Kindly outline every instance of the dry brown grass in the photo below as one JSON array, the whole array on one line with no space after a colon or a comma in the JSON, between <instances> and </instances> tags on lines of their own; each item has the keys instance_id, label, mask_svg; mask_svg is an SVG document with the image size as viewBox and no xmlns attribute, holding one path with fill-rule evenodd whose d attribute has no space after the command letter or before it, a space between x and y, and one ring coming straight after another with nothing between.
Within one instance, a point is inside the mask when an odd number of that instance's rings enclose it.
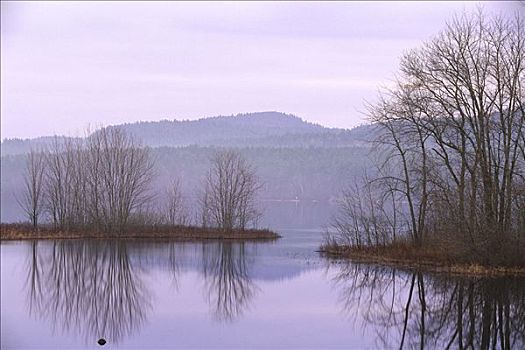
<instances>
[{"instance_id":1,"label":"dry brown grass","mask_svg":"<svg viewBox=\"0 0 525 350\"><path fill-rule=\"evenodd\" d=\"M34 229L30 225L20 224L0 224L0 240L23 240L46 239L156 239L165 239L181 241L222 240L251 241L270 240L274 240L280 237L277 233L267 230L254 229L225 231L217 229L192 226L183 226L161 225L131 227L123 233L114 235L86 230L75 230L63 231L44 226Z\"/></svg>"},{"instance_id":2,"label":"dry brown grass","mask_svg":"<svg viewBox=\"0 0 525 350\"><path fill-rule=\"evenodd\" d=\"M381 246L375 246L359 247L331 244L322 246L320 252L330 258L344 258L359 262L372 263L438 272L443 272L453 274L480 276L525 275L525 266L496 266L484 265L474 260L469 260L465 258L458 252L450 246L443 243L434 242L434 243L421 246L417 246L409 242L401 241L389 245Z\"/></svg>"}]
</instances>

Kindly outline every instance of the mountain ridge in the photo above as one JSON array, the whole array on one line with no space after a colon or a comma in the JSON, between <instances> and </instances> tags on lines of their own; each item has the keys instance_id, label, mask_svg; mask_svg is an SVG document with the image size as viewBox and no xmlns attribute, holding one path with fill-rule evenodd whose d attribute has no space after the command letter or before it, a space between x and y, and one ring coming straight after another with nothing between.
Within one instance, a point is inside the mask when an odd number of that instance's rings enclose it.
<instances>
[{"instance_id":1,"label":"mountain ridge","mask_svg":"<svg viewBox=\"0 0 525 350\"><path fill-rule=\"evenodd\" d=\"M337 147L352 146L367 139L368 132L360 130L369 126L361 126L351 129L325 127L319 124L306 121L294 115L273 111L246 113L227 116L220 116L201 118L194 120L163 119L156 121L142 121L106 126L110 128L119 128L124 129L146 146L153 147L183 147L193 145L204 146L237 147ZM31 147L39 148L44 147L52 142L54 136L43 136L32 139L6 139L1 142L2 156L27 153ZM63 139L68 136L58 136Z\"/></svg>"}]
</instances>

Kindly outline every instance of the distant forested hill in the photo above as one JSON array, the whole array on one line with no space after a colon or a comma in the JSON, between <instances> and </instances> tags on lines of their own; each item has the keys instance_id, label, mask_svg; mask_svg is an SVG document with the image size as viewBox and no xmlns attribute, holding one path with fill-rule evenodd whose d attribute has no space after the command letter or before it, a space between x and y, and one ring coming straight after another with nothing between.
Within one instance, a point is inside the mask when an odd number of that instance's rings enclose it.
<instances>
[{"instance_id":1,"label":"distant forested hill","mask_svg":"<svg viewBox=\"0 0 525 350\"><path fill-rule=\"evenodd\" d=\"M172 146L176 147L194 145L202 146L249 147L345 147L363 144L369 137L372 126L362 126L349 130L345 129L329 128L307 122L293 115L276 112L257 112L259 113L240 114L233 116L222 116L192 120L179 121L175 120L164 120L152 122L140 122L111 126L122 128L135 136L145 145L152 147ZM52 142L52 137L41 137L34 139L7 139L2 142L2 155L12 155L26 153L31 146L42 147Z\"/></svg>"},{"instance_id":2,"label":"distant forested hill","mask_svg":"<svg viewBox=\"0 0 525 350\"><path fill-rule=\"evenodd\" d=\"M41 149L51 145L54 141L56 137L59 143L67 139L75 139L75 138L63 136L43 136L32 139L6 139L1 142L1 155L3 156L23 154L27 153L32 147L36 149Z\"/></svg>"},{"instance_id":3,"label":"distant forested hill","mask_svg":"<svg viewBox=\"0 0 525 350\"><path fill-rule=\"evenodd\" d=\"M293 115L276 112L257 112L259 113L240 114L233 116L222 116L189 121L165 120L157 122L143 122L119 125L140 139L147 145L154 147L163 146L181 146L196 145L203 146L248 147L334 147L349 146L362 141L364 134L355 129L351 130L330 128L307 122Z\"/></svg>"}]
</instances>

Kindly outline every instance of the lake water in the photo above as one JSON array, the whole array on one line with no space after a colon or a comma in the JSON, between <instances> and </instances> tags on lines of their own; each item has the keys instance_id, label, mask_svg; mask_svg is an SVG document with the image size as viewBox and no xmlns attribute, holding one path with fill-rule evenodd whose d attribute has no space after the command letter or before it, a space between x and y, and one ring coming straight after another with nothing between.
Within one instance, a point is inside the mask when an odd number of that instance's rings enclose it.
<instances>
[{"instance_id":1,"label":"lake water","mask_svg":"<svg viewBox=\"0 0 525 350\"><path fill-rule=\"evenodd\" d=\"M53 241L1 243L1 348L156 348L432 348L494 348L525 349L525 280L521 278L463 278L401 270L373 265L325 260L315 252L322 238L322 231L315 213L297 208L283 210L266 219L269 226L276 228L283 238L273 243L216 243L193 244L103 241ZM107 344L102 347L97 344L98 338L106 338ZM289 216L304 215L286 220L286 210L290 210Z\"/></svg>"}]
</instances>

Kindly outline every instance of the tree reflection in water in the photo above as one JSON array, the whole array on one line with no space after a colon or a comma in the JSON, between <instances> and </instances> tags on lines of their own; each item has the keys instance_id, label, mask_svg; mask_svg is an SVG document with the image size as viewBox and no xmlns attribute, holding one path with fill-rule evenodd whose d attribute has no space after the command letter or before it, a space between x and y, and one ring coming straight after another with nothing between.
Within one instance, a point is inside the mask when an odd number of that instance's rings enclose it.
<instances>
[{"instance_id":1,"label":"tree reflection in water","mask_svg":"<svg viewBox=\"0 0 525 350\"><path fill-rule=\"evenodd\" d=\"M374 329L377 334L378 347L391 348L487 349L491 348L512 349L525 348L525 278L510 277L494 278L467 278L417 272L408 272L395 269L370 265L349 263L342 266L333 279L334 287L339 291L340 301L345 311L350 315L364 317L364 327Z\"/></svg>"},{"instance_id":2,"label":"tree reflection in water","mask_svg":"<svg viewBox=\"0 0 525 350\"><path fill-rule=\"evenodd\" d=\"M150 292L143 281L146 272L142 266L166 268L170 273L173 291L177 292L180 260L179 256L184 253L184 244L167 243L130 243L109 240L107 241L58 241L41 247L38 242L32 243L28 257L27 288L28 306L31 313L52 324L54 329L77 334L90 342L102 338L112 343L117 343L140 328L151 308ZM248 274L248 259L245 254L245 245L238 243L207 243L202 246L202 260L197 263L202 270L205 287L204 291L211 306L213 318L220 321L232 321L246 310L257 289Z\"/></svg>"},{"instance_id":3,"label":"tree reflection in water","mask_svg":"<svg viewBox=\"0 0 525 350\"><path fill-rule=\"evenodd\" d=\"M58 326L63 331L73 331L90 341L103 338L114 344L141 326L150 307L149 296L141 278L141 271L131 264L126 243L119 241L58 241L53 244L52 248L39 251L37 242L32 243L29 263L27 285L30 312L52 323L55 330Z\"/></svg>"},{"instance_id":4,"label":"tree reflection in water","mask_svg":"<svg viewBox=\"0 0 525 350\"><path fill-rule=\"evenodd\" d=\"M221 321L232 321L243 313L249 305L257 290L249 275L247 260L245 253L245 247L244 243L215 243L215 244L203 244L203 263L202 265L206 292L213 311L214 319Z\"/></svg>"}]
</instances>

